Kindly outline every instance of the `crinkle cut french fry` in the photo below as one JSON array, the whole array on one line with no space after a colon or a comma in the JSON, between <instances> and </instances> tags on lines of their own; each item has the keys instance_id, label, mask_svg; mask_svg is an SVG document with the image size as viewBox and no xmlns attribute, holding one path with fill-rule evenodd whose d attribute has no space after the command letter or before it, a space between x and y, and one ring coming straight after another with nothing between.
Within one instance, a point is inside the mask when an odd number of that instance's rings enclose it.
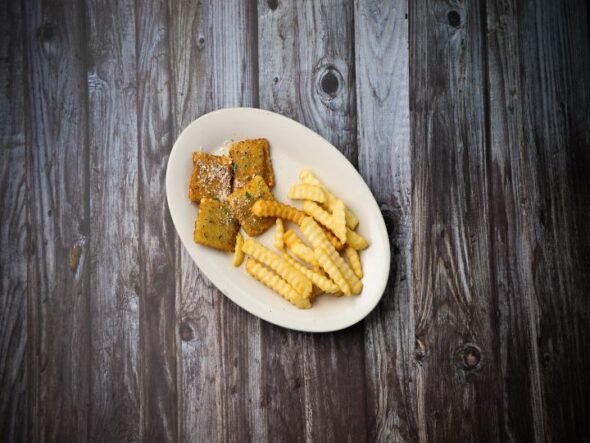
<instances>
[{"instance_id":1,"label":"crinkle cut french fry","mask_svg":"<svg viewBox=\"0 0 590 443\"><path fill-rule=\"evenodd\" d=\"M316 221L311 217L305 216L299 225L301 230L303 234L312 245L314 248L321 247L325 249L333 248L324 231Z\"/></svg>"},{"instance_id":2,"label":"crinkle cut french fry","mask_svg":"<svg viewBox=\"0 0 590 443\"><path fill-rule=\"evenodd\" d=\"M276 220L276 224L275 233L273 239L273 244L277 249L282 250L284 249L284 225L282 219L278 218Z\"/></svg>"},{"instance_id":3,"label":"crinkle cut french fry","mask_svg":"<svg viewBox=\"0 0 590 443\"><path fill-rule=\"evenodd\" d=\"M234 267L239 267L242 263L244 259L244 255L245 255L242 249L243 243L243 238L240 232L238 232L236 239L235 251L234 254L233 263Z\"/></svg>"},{"instance_id":4,"label":"crinkle cut french fry","mask_svg":"<svg viewBox=\"0 0 590 443\"><path fill-rule=\"evenodd\" d=\"M335 203L332 209L332 213L333 227L335 233L339 240L343 243L346 241L346 232L345 207L344 203L338 199Z\"/></svg>"},{"instance_id":5,"label":"crinkle cut french fry","mask_svg":"<svg viewBox=\"0 0 590 443\"><path fill-rule=\"evenodd\" d=\"M283 256L287 261L313 282L313 284L323 291L327 293L333 294L337 293L341 289L335 283L324 275L314 270L310 269L299 263L294 259L285 253Z\"/></svg>"},{"instance_id":6,"label":"crinkle cut french fry","mask_svg":"<svg viewBox=\"0 0 590 443\"><path fill-rule=\"evenodd\" d=\"M305 296L301 294L294 289L277 274L261 265L251 258L249 258L246 263L246 271L257 280L271 289L296 306L303 309L311 307L310 296Z\"/></svg>"},{"instance_id":7,"label":"crinkle cut french fry","mask_svg":"<svg viewBox=\"0 0 590 443\"><path fill-rule=\"evenodd\" d=\"M334 234L330 231L326 229L323 229L324 232L329 241L334 247L337 251L341 251L344 247L344 244L338 240Z\"/></svg>"},{"instance_id":8,"label":"crinkle cut french fry","mask_svg":"<svg viewBox=\"0 0 590 443\"><path fill-rule=\"evenodd\" d=\"M359 234L354 231L347 229L347 234L346 243L351 247L357 250L362 250L368 248L369 244L367 240Z\"/></svg>"},{"instance_id":9,"label":"crinkle cut french fry","mask_svg":"<svg viewBox=\"0 0 590 443\"><path fill-rule=\"evenodd\" d=\"M361 281L356 276L350 267L342 258L330 243L320 226L311 217L305 217L300 225L302 232L314 247L314 251L319 248L323 249L334 264L335 264L346 280L354 294L360 294L363 286ZM327 269L324 268L328 273L332 278ZM321 261L320 264L323 268ZM339 283L334 280L337 284Z\"/></svg>"},{"instance_id":10,"label":"crinkle cut french fry","mask_svg":"<svg viewBox=\"0 0 590 443\"><path fill-rule=\"evenodd\" d=\"M275 217L291 221L298 224L305 215L304 213L293 207L271 200L257 200L250 210L258 217Z\"/></svg>"},{"instance_id":11,"label":"crinkle cut french fry","mask_svg":"<svg viewBox=\"0 0 590 443\"><path fill-rule=\"evenodd\" d=\"M314 202L306 200L303 205L303 211L307 214L311 216L316 220L326 227L335 234L338 239L343 243L346 239L346 233L345 229L340 229L336 224L333 216L318 205Z\"/></svg>"},{"instance_id":12,"label":"crinkle cut french fry","mask_svg":"<svg viewBox=\"0 0 590 443\"><path fill-rule=\"evenodd\" d=\"M255 240L250 238L244 242L242 248L245 253L276 272L279 276L285 280L296 290L301 294L308 297L310 296L312 287L311 281L292 266L288 262L278 255Z\"/></svg>"},{"instance_id":13,"label":"crinkle cut french fry","mask_svg":"<svg viewBox=\"0 0 590 443\"><path fill-rule=\"evenodd\" d=\"M285 232L284 236L284 240L286 245L296 257L315 267L316 266L320 266L315 258L313 250L303 242L295 232L290 229Z\"/></svg>"},{"instance_id":14,"label":"crinkle cut french fry","mask_svg":"<svg viewBox=\"0 0 590 443\"><path fill-rule=\"evenodd\" d=\"M321 203L323 203L327 200L324 192L321 186L314 185L306 183L301 183L292 186L288 193L288 198L295 200L309 200Z\"/></svg>"},{"instance_id":15,"label":"crinkle cut french fry","mask_svg":"<svg viewBox=\"0 0 590 443\"><path fill-rule=\"evenodd\" d=\"M363 286L362 282L355 274L351 267L346 262L337 252L334 248L329 248L326 252L331 260L338 268L350 286L353 294L359 294L362 292Z\"/></svg>"},{"instance_id":16,"label":"crinkle cut french fry","mask_svg":"<svg viewBox=\"0 0 590 443\"><path fill-rule=\"evenodd\" d=\"M329 210L333 212L333 206L337 198L315 177L311 171L303 169L300 173L299 177L302 182L322 187L324 191L326 197L326 201L325 203ZM345 206L345 213L346 223L349 228L355 229L359 222L359 221L355 214L349 209Z\"/></svg>"},{"instance_id":17,"label":"crinkle cut french fry","mask_svg":"<svg viewBox=\"0 0 590 443\"><path fill-rule=\"evenodd\" d=\"M359 255L356 249L349 246L345 250L345 254L355 274L359 279L363 279L363 272L361 263Z\"/></svg>"},{"instance_id":18,"label":"crinkle cut french fry","mask_svg":"<svg viewBox=\"0 0 590 443\"><path fill-rule=\"evenodd\" d=\"M351 289L348 283L341 272L336 265L330 258L327 252L321 247L316 247L314 250L315 256L318 261L323 269L324 269L345 295L351 295Z\"/></svg>"}]
</instances>

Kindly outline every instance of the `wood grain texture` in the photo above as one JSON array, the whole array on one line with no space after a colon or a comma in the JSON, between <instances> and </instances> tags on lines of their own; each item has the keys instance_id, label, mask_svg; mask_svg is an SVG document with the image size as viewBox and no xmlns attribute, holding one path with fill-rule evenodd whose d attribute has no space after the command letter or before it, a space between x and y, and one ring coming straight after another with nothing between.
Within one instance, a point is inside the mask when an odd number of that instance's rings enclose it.
<instances>
[{"instance_id":1,"label":"wood grain texture","mask_svg":"<svg viewBox=\"0 0 590 443\"><path fill-rule=\"evenodd\" d=\"M303 3L259 1L259 76L260 106L296 119L325 137L337 147L356 165L357 161L354 68L353 8L351 3L338 1L308 2ZM367 435L365 415L358 412L365 409L365 395L362 324L337 333L310 335L285 330L263 323L263 357L264 397L268 415L268 438L281 440L362 441Z\"/></svg>"},{"instance_id":2,"label":"wood grain texture","mask_svg":"<svg viewBox=\"0 0 590 443\"><path fill-rule=\"evenodd\" d=\"M89 67L87 77L89 93L90 199L91 231L90 239L91 261L91 402L89 422L89 432L93 439L101 441L132 441L140 438L139 337L140 333L139 294L141 287L139 263L138 153L136 30L134 4L129 1L91 1L87 1Z\"/></svg>"},{"instance_id":3,"label":"wood grain texture","mask_svg":"<svg viewBox=\"0 0 590 443\"><path fill-rule=\"evenodd\" d=\"M589 391L588 358L590 314L588 279L590 240L587 228L590 211L590 188L587 176L590 165L588 129L590 125L590 94L587 4L573 1L561 5L550 2L508 1L489 1L487 7L489 70L491 164L494 226L493 237L499 309L501 370L505 375L503 405L506 436L515 440L580 441L588 437Z\"/></svg>"},{"instance_id":4,"label":"wood grain texture","mask_svg":"<svg viewBox=\"0 0 590 443\"><path fill-rule=\"evenodd\" d=\"M164 184L167 161L173 140L172 132L170 66L167 5L165 1L149 2L136 2L137 32L138 139L139 143L138 169L140 256L140 340L139 375L140 383L140 439L155 441L177 441L177 398L175 284L176 235L167 209Z\"/></svg>"},{"instance_id":5,"label":"wood grain texture","mask_svg":"<svg viewBox=\"0 0 590 443\"><path fill-rule=\"evenodd\" d=\"M27 335L27 260L28 248L26 199L27 195L25 137L24 66L23 48L24 28L21 7L17 4L5 2L0 5L0 438L9 441L28 441L27 364L26 357Z\"/></svg>"},{"instance_id":6,"label":"wood grain texture","mask_svg":"<svg viewBox=\"0 0 590 443\"><path fill-rule=\"evenodd\" d=\"M499 387L501 377L497 370L496 299L491 266L489 191L489 166L486 132L485 58L484 47L485 24L482 2L428 2L410 2L410 94L413 186L412 191L414 309L418 359L416 382L419 440L456 441L474 440L487 441L499 439L501 394Z\"/></svg>"},{"instance_id":7,"label":"wood grain texture","mask_svg":"<svg viewBox=\"0 0 590 443\"><path fill-rule=\"evenodd\" d=\"M88 437L89 371L89 239L87 109L85 71L83 17L79 2L31 2L24 5L27 78L25 87L27 108L27 157L30 236L28 322L29 336L28 347L30 418L30 440L65 440L76 434L82 441Z\"/></svg>"},{"instance_id":8,"label":"wood grain texture","mask_svg":"<svg viewBox=\"0 0 590 443\"><path fill-rule=\"evenodd\" d=\"M416 441L418 437L415 382L413 382L415 366L414 353L415 344L412 288L411 161L410 134L407 1L402 0L355 2L355 52L359 169L380 205L390 236L392 259L390 279L386 292L376 309L365 321L365 375L367 382L367 421L369 441Z\"/></svg>"},{"instance_id":9,"label":"wood grain texture","mask_svg":"<svg viewBox=\"0 0 590 443\"><path fill-rule=\"evenodd\" d=\"M260 440L265 428L265 417L260 414L260 321L231 303L201 275L189 255L182 248L177 266L178 282L177 302L180 342L179 368L183 372L179 382L179 392L183 394L178 406L182 440L191 441L205 436L214 440L235 441L245 439ZM223 107L257 105L256 54L256 11L254 2L169 2L170 11L171 53L175 73L174 80L173 108L175 132L179 134L192 120L204 113Z\"/></svg>"}]
</instances>

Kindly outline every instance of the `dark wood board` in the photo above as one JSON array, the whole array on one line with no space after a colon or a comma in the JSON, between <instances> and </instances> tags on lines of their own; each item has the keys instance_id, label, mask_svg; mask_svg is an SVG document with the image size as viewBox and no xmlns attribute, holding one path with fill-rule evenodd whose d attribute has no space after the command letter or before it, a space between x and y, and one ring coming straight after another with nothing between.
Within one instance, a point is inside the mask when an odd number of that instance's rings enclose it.
<instances>
[{"instance_id":1,"label":"dark wood board","mask_svg":"<svg viewBox=\"0 0 590 443\"><path fill-rule=\"evenodd\" d=\"M283 0L179 1L19 1L0 5L0 374L0 441L320 441L584 441L590 434L590 355L590 179L590 40L588 7L583 1L477 0L472 2L391 0L287 2ZM285 330L257 319L226 299L199 271L178 240L166 206L164 181L168 156L176 137L192 120L210 111L231 105L267 108L298 120L331 141L359 170L379 203L388 228L392 257L390 278L382 301L362 323L333 334L307 334Z\"/></svg>"}]
</instances>

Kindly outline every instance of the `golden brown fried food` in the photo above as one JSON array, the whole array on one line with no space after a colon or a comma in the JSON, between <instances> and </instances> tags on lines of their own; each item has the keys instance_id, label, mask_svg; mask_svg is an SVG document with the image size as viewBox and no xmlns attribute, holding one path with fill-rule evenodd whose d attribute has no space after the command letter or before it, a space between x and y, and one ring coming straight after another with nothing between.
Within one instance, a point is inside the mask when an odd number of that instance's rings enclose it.
<instances>
[{"instance_id":1,"label":"golden brown fried food","mask_svg":"<svg viewBox=\"0 0 590 443\"><path fill-rule=\"evenodd\" d=\"M270 153L270 147L267 139L262 138L258 139L243 140L231 144L229 148L229 154L233 162L234 173L235 177L234 182L234 190L243 187L255 176L261 176L271 189L274 185L275 180Z\"/></svg>"},{"instance_id":2,"label":"golden brown fried food","mask_svg":"<svg viewBox=\"0 0 590 443\"><path fill-rule=\"evenodd\" d=\"M265 182L261 176L256 176L244 187L236 190L230 194L227 200L233 215L240 223L248 235L254 237L260 235L274 224L274 219L261 217L254 214L251 209L256 202L261 199L268 200L272 200L273 196Z\"/></svg>"},{"instance_id":3,"label":"golden brown fried food","mask_svg":"<svg viewBox=\"0 0 590 443\"><path fill-rule=\"evenodd\" d=\"M233 251L236 243L236 238L239 228L237 221L232 215L229 207L223 202L212 199L205 198L200 201L199 211L195 225L194 236L194 241L200 244L221 250L229 252Z\"/></svg>"},{"instance_id":4,"label":"golden brown fried food","mask_svg":"<svg viewBox=\"0 0 590 443\"><path fill-rule=\"evenodd\" d=\"M226 156L218 156L202 152L193 152L193 170L189 187L189 199L194 202L198 202L204 198L212 198L220 200L224 200L231 192L232 180L232 175L231 159Z\"/></svg>"}]
</instances>

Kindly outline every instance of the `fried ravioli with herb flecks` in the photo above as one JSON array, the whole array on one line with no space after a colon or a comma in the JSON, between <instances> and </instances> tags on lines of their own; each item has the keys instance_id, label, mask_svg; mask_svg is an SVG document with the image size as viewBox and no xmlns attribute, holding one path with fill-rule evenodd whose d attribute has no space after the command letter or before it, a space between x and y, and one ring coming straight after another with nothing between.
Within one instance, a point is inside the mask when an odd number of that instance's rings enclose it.
<instances>
[{"instance_id":1,"label":"fried ravioli with herb flecks","mask_svg":"<svg viewBox=\"0 0 590 443\"><path fill-rule=\"evenodd\" d=\"M261 176L255 176L246 186L236 190L230 195L227 200L233 215L240 223L249 236L257 236L263 233L275 223L274 218L266 218L255 216L251 210L252 205L260 199L269 200L275 200L264 180Z\"/></svg>"},{"instance_id":2,"label":"fried ravioli with herb flecks","mask_svg":"<svg viewBox=\"0 0 590 443\"><path fill-rule=\"evenodd\" d=\"M234 190L244 187L254 176L261 176L267 184L269 188L273 188L275 180L270 153L270 146L266 139L262 138L260 139L244 140L232 143L229 148L229 154L233 162L234 174Z\"/></svg>"},{"instance_id":3,"label":"fried ravioli with herb flecks","mask_svg":"<svg viewBox=\"0 0 590 443\"><path fill-rule=\"evenodd\" d=\"M195 225L194 236L194 241L200 244L224 251L233 252L236 243L236 239L239 229L239 225L237 221L233 216L230 209L226 203L213 199L205 198L200 201L199 211Z\"/></svg>"},{"instance_id":4,"label":"fried ravioli with herb flecks","mask_svg":"<svg viewBox=\"0 0 590 443\"><path fill-rule=\"evenodd\" d=\"M232 163L230 158L226 156L218 156L202 152L193 152L193 170L189 187L189 199L194 202L198 202L204 198L215 198L223 201L230 194L232 185Z\"/></svg>"}]
</instances>

